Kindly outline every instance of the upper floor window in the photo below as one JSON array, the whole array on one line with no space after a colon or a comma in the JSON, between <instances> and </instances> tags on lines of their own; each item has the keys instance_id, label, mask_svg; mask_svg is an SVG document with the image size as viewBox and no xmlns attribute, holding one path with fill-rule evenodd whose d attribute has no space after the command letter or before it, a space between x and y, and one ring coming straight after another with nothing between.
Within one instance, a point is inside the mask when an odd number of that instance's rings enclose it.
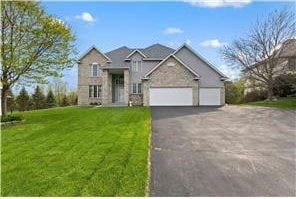
<instances>
[{"instance_id":1,"label":"upper floor window","mask_svg":"<svg viewBox=\"0 0 296 199\"><path fill-rule=\"evenodd\" d=\"M141 72L142 65L142 61L132 61L132 72Z\"/></svg>"},{"instance_id":2,"label":"upper floor window","mask_svg":"<svg viewBox=\"0 0 296 199\"><path fill-rule=\"evenodd\" d=\"M99 65L98 63L94 63L90 65L90 75L91 77L95 77L100 76L100 72Z\"/></svg>"}]
</instances>

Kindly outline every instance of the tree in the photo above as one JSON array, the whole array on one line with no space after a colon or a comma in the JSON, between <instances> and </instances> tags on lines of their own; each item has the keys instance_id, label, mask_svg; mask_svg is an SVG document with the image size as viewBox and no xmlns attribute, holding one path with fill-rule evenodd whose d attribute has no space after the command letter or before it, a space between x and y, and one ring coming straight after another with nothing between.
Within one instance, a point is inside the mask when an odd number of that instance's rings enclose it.
<instances>
[{"instance_id":1,"label":"tree","mask_svg":"<svg viewBox=\"0 0 296 199\"><path fill-rule=\"evenodd\" d=\"M225 87L225 99L226 103L231 104L237 104L241 102L244 96L244 82L241 78L240 80L235 80L232 82L226 82Z\"/></svg>"},{"instance_id":2,"label":"tree","mask_svg":"<svg viewBox=\"0 0 296 199\"><path fill-rule=\"evenodd\" d=\"M287 9L282 9L284 10L271 12L266 19L262 21L257 20L256 25L250 30L248 35L244 38L236 40L230 45L224 47L222 53L226 61L233 66L242 70L248 78L251 78L263 84L267 90L268 94L268 99L272 99L273 93L274 80L275 76L280 70L284 70L286 68L283 64L283 68L279 69L278 68L283 62L281 54L285 48L291 45L292 39L296 34L295 19L295 14Z\"/></svg>"},{"instance_id":3,"label":"tree","mask_svg":"<svg viewBox=\"0 0 296 199\"><path fill-rule=\"evenodd\" d=\"M72 67L74 62L73 56L76 51L73 42L75 39L74 35L71 33L71 29L60 20L53 16L46 14L39 2L33 1L1 1L1 55L2 61L1 74L1 80L3 87L1 95L2 105L2 113L5 114L7 107L7 91L17 83L29 84L33 82L41 83L45 81L47 76L61 76L60 73L63 69Z\"/></svg>"},{"instance_id":4,"label":"tree","mask_svg":"<svg viewBox=\"0 0 296 199\"><path fill-rule=\"evenodd\" d=\"M18 96L17 95L16 103L17 101L18 110L23 111L28 110L29 108L29 96L25 88L26 87L23 87L20 92Z\"/></svg>"},{"instance_id":5,"label":"tree","mask_svg":"<svg viewBox=\"0 0 296 199\"><path fill-rule=\"evenodd\" d=\"M53 83L50 85L52 86L56 101L58 106L61 106L62 104L62 102L65 94L66 96L67 92L67 83L60 78L57 78L57 77L53 79Z\"/></svg>"},{"instance_id":6,"label":"tree","mask_svg":"<svg viewBox=\"0 0 296 199\"><path fill-rule=\"evenodd\" d=\"M34 109L40 109L45 108L45 97L42 91L39 86L36 86L36 88L34 94L32 96L33 101L34 105Z\"/></svg>"},{"instance_id":7,"label":"tree","mask_svg":"<svg viewBox=\"0 0 296 199\"><path fill-rule=\"evenodd\" d=\"M51 89L49 89L49 90L46 97L46 107L49 108L54 107L56 104L55 97Z\"/></svg>"},{"instance_id":8,"label":"tree","mask_svg":"<svg viewBox=\"0 0 296 199\"><path fill-rule=\"evenodd\" d=\"M12 113L16 108L16 103L15 98L12 91L11 90L11 89L8 90L7 99L7 110L11 112Z\"/></svg>"},{"instance_id":9,"label":"tree","mask_svg":"<svg viewBox=\"0 0 296 199\"><path fill-rule=\"evenodd\" d=\"M75 90L71 90L73 91L70 91L67 97L68 99L69 104L72 105L77 105L78 97L77 96L77 92Z\"/></svg>"},{"instance_id":10,"label":"tree","mask_svg":"<svg viewBox=\"0 0 296 199\"><path fill-rule=\"evenodd\" d=\"M69 104L68 100L66 95L64 95L62 99L61 106L68 106Z\"/></svg>"},{"instance_id":11,"label":"tree","mask_svg":"<svg viewBox=\"0 0 296 199\"><path fill-rule=\"evenodd\" d=\"M288 95L292 95L296 94L296 74L283 74L278 76L276 76L274 81L275 83L274 90L274 94L279 96L282 97L287 97Z\"/></svg>"}]
</instances>

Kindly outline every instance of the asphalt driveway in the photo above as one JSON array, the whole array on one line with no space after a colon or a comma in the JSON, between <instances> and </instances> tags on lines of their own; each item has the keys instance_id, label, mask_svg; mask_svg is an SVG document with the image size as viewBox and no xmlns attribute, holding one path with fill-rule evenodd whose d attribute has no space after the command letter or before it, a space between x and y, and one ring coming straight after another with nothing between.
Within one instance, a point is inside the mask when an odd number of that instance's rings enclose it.
<instances>
[{"instance_id":1,"label":"asphalt driveway","mask_svg":"<svg viewBox=\"0 0 296 199\"><path fill-rule=\"evenodd\" d=\"M296 112L272 108L256 107L225 106L221 108L205 107L152 107L152 134L151 163L150 196L296 196L296 190Z\"/></svg>"}]
</instances>

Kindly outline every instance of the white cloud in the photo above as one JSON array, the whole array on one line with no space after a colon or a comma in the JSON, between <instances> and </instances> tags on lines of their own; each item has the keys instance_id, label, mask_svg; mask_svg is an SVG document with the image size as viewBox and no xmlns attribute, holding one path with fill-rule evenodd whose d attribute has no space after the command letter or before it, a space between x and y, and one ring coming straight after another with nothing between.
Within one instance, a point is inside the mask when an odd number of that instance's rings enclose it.
<instances>
[{"instance_id":1,"label":"white cloud","mask_svg":"<svg viewBox=\"0 0 296 199\"><path fill-rule=\"evenodd\" d=\"M76 15L75 17L76 19L80 19L86 22L95 22L95 20L93 16L89 13L88 12L84 12L79 15Z\"/></svg>"},{"instance_id":2,"label":"white cloud","mask_svg":"<svg viewBox=\"0 0 296 199\"><path fill-rule=\"evenodd\" d=\"M217 39L213 39L211 40L207 40L200 43L200 46L207 48L219 48L227 44L225 42L221 42Z\"/></svg>"},{"instance_id":3,"label":"white cloud","mask_svg":"<svg viewBox=\"0 0 296 199\"><path fill-rule=\"evenodd\" d=\"M169 27L167 28L162 32L165 34L175 34L184 33L182 32L184 31L179 28L173 27Z\"/></svg>"},{"instance_id":4,"label":"white cloud","mask_svg":"<svg viewBox=\"0 0 296 199\"><path fill-rule=\"evenodd\" d=\"M188 3L189 3L194 6L205 7L215 8L220 7L235 7L237 8L242 7L246 5L251 3L253 1L251 0L183 0Z\"/></svg>"},{"instance_id":5,"label":"white cloud","mask_svg":"<svg viewBox=\"0 0 296 199\"><path fill-rule=\"evenodd\" d=\"M171 42L168 43L169 46L174 46L175 44L175 43L171 41Z\"/></svg>"},{"instance_id":6,"label":"white cloud","mask_svg":"<svg viewBox=\"0 0 296 199\"><path fill-rule=\"evenodd\" d=\"M240 74L240 70L226 65L221 65L219 68L220 71L224 74L230 79L232 80L238 78Z\"/></svg>"},{"instance_id":7,"label":"white cloud","mask_svg":"<svg viewBox=\"0 0 296 199\"><path fill-rule=\"evenodd\" d=\"M191 44L191 40L188 39L184 42L187 43L189 46Z\"/></svg>"}]
</instances>

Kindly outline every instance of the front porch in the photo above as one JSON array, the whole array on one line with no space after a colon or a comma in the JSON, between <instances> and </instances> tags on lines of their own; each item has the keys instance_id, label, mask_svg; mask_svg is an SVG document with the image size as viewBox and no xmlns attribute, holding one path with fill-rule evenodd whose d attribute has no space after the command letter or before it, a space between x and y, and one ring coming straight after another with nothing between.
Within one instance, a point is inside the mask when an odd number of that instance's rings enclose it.
<instances>
[{"instance_id":1,"label":"front porch","mask_svg":"<svg viewBox=\"0 0 296 199\"><path fill-rule=\"evenodd\" d=\"M102 101L102 105L107 106L113 105L116 106L124 106L128 105L129 97L129 68L103 68L103 82Z\"/></svg>"}]
</instances>

